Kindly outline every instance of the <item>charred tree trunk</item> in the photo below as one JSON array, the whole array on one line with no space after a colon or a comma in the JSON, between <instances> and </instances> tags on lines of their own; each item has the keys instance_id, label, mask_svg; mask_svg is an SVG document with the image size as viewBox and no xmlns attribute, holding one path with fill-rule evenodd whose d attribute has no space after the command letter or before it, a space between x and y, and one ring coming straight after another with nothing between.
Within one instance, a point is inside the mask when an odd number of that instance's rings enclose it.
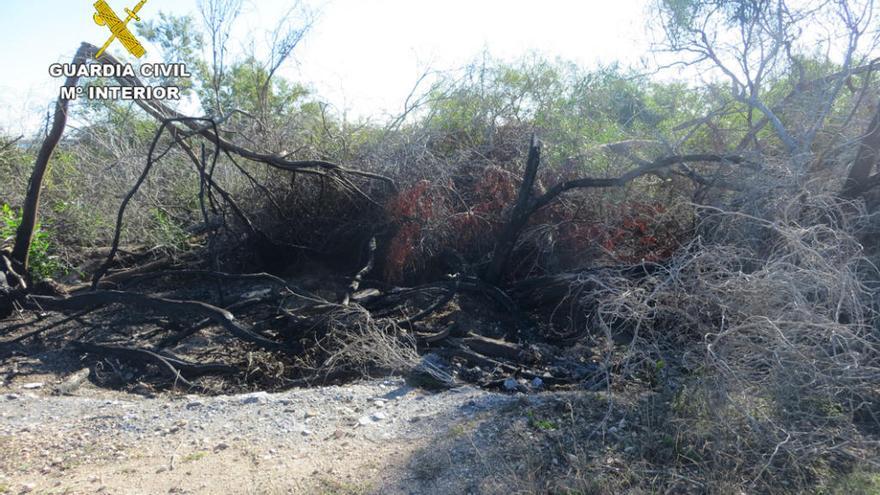
<instances>
[{"instance_id":1,"label":"charred tree trunk","mask_svg":"<svg viewBox=\"0 0 880 495\"><path fill-rule=\"evenodd\" d=\"M571 180L558 183L539 196L533 198L532 191L540 161L540 143L533 137L529 152L526 168L515 206L507 223L498 238L488 267L484 275L484 281L492 285L498 285L521 232L525 227L533 214L551 203L566 192L577 189L602 188L612 188L623 187L632 181L645 175L686 163L713 163L745 165L752 168L757 166L738 155L696 154L666 156L644 164L618 177L606 178L593 178L589 177ZM695 180L700 180L701 176L693 172L689 176Z\"/></svg>"},{"instance_id":2,"label":"charred tree trunk","mask_svg":"<svg viewBox=\"0 0 880 495\"><path fill-rule=\"evenodd\" d=\"M43 143L37 156L30 180L22 214L22 220L17 230L15 242L12 254L12 259L23 276L27 276L29 252L37 222L40 196L43 179L52 155L63 134L67 122L69 100L59 96L56 104L52 127ZM84 44L78 49L71 63L76 65L84 63L87 59L90 45ZM76 75L66 79L65 86L71 87L76 85L79 79Z\"/></svg>"},{"instance_id":3,"label":"charred tree trunk","mask_svg":"<svg viewBox=\"0 0 880 495\"><path fill-rule=\"evenodd\" d=\"M505 226L495 246L490 263L485 275L485 281L493 285L497 285L501 279L503 271L513 250L520 233L527 223L531 213L532 191L540 162L540 143L537 138L533 136L529 149L527 162L523 179L518 195L517 201L514 207L509 221Z\"/></svg>"}]
</instances>

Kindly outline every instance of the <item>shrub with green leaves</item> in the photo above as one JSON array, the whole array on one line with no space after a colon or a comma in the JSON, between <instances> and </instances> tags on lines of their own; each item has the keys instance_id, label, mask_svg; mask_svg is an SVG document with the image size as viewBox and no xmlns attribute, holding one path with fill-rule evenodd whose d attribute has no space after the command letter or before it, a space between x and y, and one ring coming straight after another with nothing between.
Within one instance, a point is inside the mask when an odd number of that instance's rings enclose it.
<instances>
[{"instance_id":1,"label":"shrub with green leaves","mask_svg":"<svg viewBox=\"0 0 880 495\"><path fill-rule=\"evenodd\" d=\"M38 224L36 227L29 251L29 266L31 275L36 279L41 280L66 272L65 266L53 252L51 232ZM4 245L14 243L16 232L22 220L22 214L20 210L15 210L7 204L3 204L0 208L0 237Z\"/></svg>"}]
</instances>

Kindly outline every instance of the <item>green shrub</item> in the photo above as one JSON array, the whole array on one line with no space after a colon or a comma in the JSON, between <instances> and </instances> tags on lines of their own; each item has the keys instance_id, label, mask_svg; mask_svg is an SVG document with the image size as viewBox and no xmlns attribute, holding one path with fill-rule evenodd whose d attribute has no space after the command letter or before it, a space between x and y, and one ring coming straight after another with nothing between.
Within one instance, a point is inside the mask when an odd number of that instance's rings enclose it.
<instances>
[{"instance_id":1,"label":"green shrub","mask_svg":"<svg viewBox=\"0 0 880 495\"><path fill-rule=\"evenodd\" d=\"M52 236L50 231L37 224L31 244L29 254L29 266L31 274L35 279L40 280L66 272L65 266L57 256L53 255ZM0 238L3 244L10 244L14 241L17 229L22 219L22 212L14 210L7 204L3 204L0 208Z\"/></svg>"}]
</instances>

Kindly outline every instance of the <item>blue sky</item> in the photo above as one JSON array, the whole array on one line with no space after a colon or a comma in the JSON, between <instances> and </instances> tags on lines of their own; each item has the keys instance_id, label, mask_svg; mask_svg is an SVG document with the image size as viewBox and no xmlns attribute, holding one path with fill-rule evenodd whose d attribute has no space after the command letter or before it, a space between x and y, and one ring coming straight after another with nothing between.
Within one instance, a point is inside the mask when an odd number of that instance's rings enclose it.
<instances>
[{"instance_id":1,"label":"blue sky","mask_svg":"<svg viewBox=\"0 0 880 495\"><path fill-rule=\"evenodd\" d=\"M511 0L305 0L308 7L318 13L317 22L291 63L282 69L283 76L307 83L336 107L357 116L379 116L397 111L413 84L426 66L441 70L464 66L485 50L498 57L510 60L531 52L573 60L588 66L618 60L635 65L648 50L648 38L644 33L646 0L547 0L543 2ZM0 44L15 49L0 51L0 63L5 70L0 78L0 129L10 133L34 130L57 94L59 83L47 74L49 63L69 61L82 40L100 45L107 37L107 29L92 22L93 0L0 0ZM291 6L290 0L246 0L244 15L236 26L230 46L234 55L247 43L265 44L264 28L272 25L280 14ZM196 0L148 0L139 15L148 20L160 12L196 15ZM119 14L138 0L107 0Z\"/></svg>"}]
</instances>

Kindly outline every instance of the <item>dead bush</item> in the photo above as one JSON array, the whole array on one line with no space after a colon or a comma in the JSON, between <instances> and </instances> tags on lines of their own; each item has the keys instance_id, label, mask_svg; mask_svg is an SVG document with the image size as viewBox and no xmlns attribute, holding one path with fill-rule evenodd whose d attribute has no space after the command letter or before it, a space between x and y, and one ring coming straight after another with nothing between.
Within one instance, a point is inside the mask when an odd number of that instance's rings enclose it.
<instances>
[{"instance_id":1,"label":"dead bush","mask_svg":"<svg viewBox=\"0 0 880 495\"><path fill-rule=\"evenodd\" d=\"M325 336L321 341L320 346L327 356L322 365L326 372L331 373L335 370L347 370L356 371L368 376L370 371L379 370L398 373L405 373L412 369L419 361L414 339L396 324L394 320L385 318L375 318L365 309L356 305L348 307L341 307L327 315L325 325Z\"/></svg>"},{"instance_id":2,"label":"dead bush","mask_svg":"<svg viewBox=\"0 0 880 495\"><path fill-rule=\"evenodd\" d=\"M763 216L703 206L703 232L653 275L634 282L627 277L606 277L583 303L597 305L590 323L608 338L608 360L622 364L617 386L643 382L646 370L667 377L659 380L672 396L669 422L681 455L651 460L667 469L695 477L705 486L740 486L750 491L796 491L814 487L831 466L838 470L852 468L876 446L867 433L877 428L880 351L875 323L876 310L865 280L877 276L854 235L854 222L839 221L859 206L828 195L801 190L774 200ZM633 334L632 343L621 352L610 345L614 334L624 330ZM762 242L753 242L753 231Z\"/></svg>"}]
</instances>

